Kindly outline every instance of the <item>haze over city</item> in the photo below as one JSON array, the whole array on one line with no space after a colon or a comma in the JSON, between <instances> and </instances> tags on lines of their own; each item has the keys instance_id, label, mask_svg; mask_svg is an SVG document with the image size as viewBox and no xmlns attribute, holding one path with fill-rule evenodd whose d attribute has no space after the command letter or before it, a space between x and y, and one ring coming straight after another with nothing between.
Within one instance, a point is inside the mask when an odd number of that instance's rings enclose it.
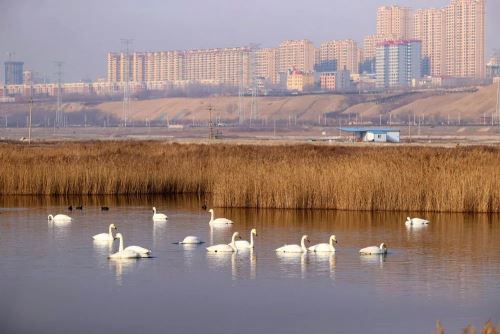
<instances>
[{"instance_id":1,"label":"haze over city","mask_svg":"<svg viewBox=\"0 0 500 334\"><path fill-rule=\"evenodd\" d=\"M219 0L202 2L190 0L179 2L150 1L146 3L137 1L101 1L93 0L82 2L20 0L0 3L0 62L7 60L9 52L15 52L13 58L25 61L25 67L44 74L50 79L54 79L54 60L64 60L64 81L78 81L85 78L92 79L106 76L106 52L121 50L120 38L130 38L134 40L133 49L138 51L188 49L241 46L259 42L261 46L277 46L282 40L308 38L317 45L324 40L352 38L362 45L364 36L375 33L376 8L383 5L398 4L414 8L446 6L449 0L428 0L416 1L402 0L389 2L384 0L356 1L341 0L337 1L316 0L307 2L292 0L285 3L276 1L270 2L262 0L246 1ZM496 1L487 1L486 26L487 31L486 58L500 45L495 44L495 32L500 32L500 22L494 19L494 13L500 12L500 3Z\"/></svg>"}]
</instances>

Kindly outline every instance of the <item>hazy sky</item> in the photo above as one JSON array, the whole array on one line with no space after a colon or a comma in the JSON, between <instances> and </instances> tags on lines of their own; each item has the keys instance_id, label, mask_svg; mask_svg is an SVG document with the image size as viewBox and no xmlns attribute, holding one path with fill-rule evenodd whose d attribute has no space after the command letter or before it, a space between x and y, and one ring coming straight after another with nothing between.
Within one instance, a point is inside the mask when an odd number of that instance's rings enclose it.
<instances>
[{"instance_id":1,"label":"hazy sky","mask_svg":"<svg viewBox=\"0 0 500 334\"><path fill-rule=\"evenodd\" d=\"M106 53L110 51L120 51L120 38L134 38L133 49L138 51L240 46L258 42L263 46L277 46L281 40L308 38L317 46L324 40L351 38L361 42L364 36L375 32L376 8L381 5L394 4L406 5L415 8L445 6L450 0L257 0L250 1L234 0L27 0L0 0L0 62L6 61L8 51L15 52L15 58L25 62L25 68L54 77L54 60L64 60L64 81L76 81L86 78L106 77ZM500 13L500 0L489 0L487 7L487 55L494 48L500 48L500 20L494 18L494 13ZM3 82L3 64L1 72Z\"/></svg>"}]
</instances>

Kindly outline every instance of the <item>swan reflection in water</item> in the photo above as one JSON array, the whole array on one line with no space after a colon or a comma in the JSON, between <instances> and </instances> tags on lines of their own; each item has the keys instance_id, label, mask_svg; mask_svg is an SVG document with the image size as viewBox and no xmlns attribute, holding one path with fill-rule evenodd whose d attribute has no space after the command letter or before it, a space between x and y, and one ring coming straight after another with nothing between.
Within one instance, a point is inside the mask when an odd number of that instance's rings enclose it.
<instances>
[{"instance_id":1,"label":"swan reflection in water","mask_svg":"<svg viewBox=\"0 0 500 334\"><path fill-rule=\"evenodd\" d=\"M256 279L256 262L257 262L255 253L253 249L249 249L248 251L244 251L220 253L207 253L207 261L208 267L212 270L220 270L229 266L231 267L231 276L233 280L244 279Z\"/></svg>"},{"instance_id":2,"label":"swan reflection in water","mask_svg":"<svg viewBox=\"0 0 500 334\"><path fill-rule=\"evenodd\" d=\"M212 245L214 245L214 232L218 232L220 233L216 233L221 236L225 236L229 231L230 233L232 225L213 225L215 226L210 225L210 240L209 244Z\"/></svg>"},{"instance_id":3,"label":"swan reflection in water","mask_svg":"<svg viewBox=\"0 0 500 334\"><path fill-rule=\"evenodd\" d=\"M292 278L297 278L297 266L300 266L300 278L304 279L306 277L307 263L307 252L299 253L295 253L275 252L278 258L280 263L280 269L287 277Z\"/></svg>"},{"instance_id":4,"label":"swan reflection in water","mask_svg":"<svg viewBox=\"0 0 500 334\"><path fill-rule=\"evenodd\" d=\"M315 265L317 273L327 273L330 279L334 280L335 278L336 261L336 257L335 253L329 252L318 252L316 253L307 253L311 261Z\"/></svg>"},{"instance_id":5,"label":"swan reflection in water","mask_svg":"<svg viewBox=\"0 0 500 334\"><path fill-rule=\"evenodd\" d=\"M113 241L95 240L93 240L93 244L94 250L99 258L100 258L104 259L107 260L108 255L113 253Z\"/></svg>"},{"instance_id":6,"label":"swan reflection in water","mask_svg":"<svg viewBox=\"0 0 500 334\"><path fill-rule=\"evenodd\" d=\"M360 258L361 263L365 265L378 265L379 269L383 269L384 262L386 261L387 254L374 254L372 255L361 255Z\"/></svg>"},{"instance_id":7,"label":"swan reflection in water","mask_svg":"<svg viewBox=\"0 0 500 334\"><path fill-rule=\"evenodd\" d=\"M49 231L54 234L55 239L66 239L70 230L71 226L71 221L61 221L57 220L57 221L53 220L49 220L48 223Z\"/></svg>"},{"instance_id":8,"label":"swan reflection in water","mask_svg":"<svg viewBox=\"0 0 500 334\"><path fill-rule=\"evenodd\" d=\"M138 265L138 259L122 259L116 258L118 259L110 259L108 260L110 269L114 270L115 274L116 282L120 285L122 285L123 281L123 275L127 273L132 271L134 267Z\"/></svg>"}]
</instances>

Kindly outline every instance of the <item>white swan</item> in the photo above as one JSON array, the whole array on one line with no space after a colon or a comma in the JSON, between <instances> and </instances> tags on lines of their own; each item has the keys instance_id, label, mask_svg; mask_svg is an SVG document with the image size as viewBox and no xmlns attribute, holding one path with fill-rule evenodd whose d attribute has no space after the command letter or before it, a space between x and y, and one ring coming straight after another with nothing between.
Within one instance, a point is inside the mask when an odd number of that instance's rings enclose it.
<instances>
[{"instance_id":1,"label":"white swan","mask_svg":"<svg viewBox=\"0 0 500 334\"><path fill-rule=\"evenodd\" d=\"M48 215L48 221L61 222L68 222L72 221L72 218L66 215L62 214L57 214L56 216L50 215Z\"/></svg>"},{"instance_id":2,"label":"white swan","mask_svg":"<svg viewBox=\"0 0 500 334\"><path fill-rule=\"evenodd\" d=\"M155 221L163 221L168 219L167 215L161 213L157 213L157 211L155 207L152 207L154 215L153 213L152 219Z\"/></svg>"},{"instance_id":3,"label":"white swan","mask_svg":"<svg viewBox=\"0 0 500 334\"><path fill-rule=\"evenodd\" d=\"M381 243L379 247L375 246L372 246L364 248L359 251L360 254L365 255L385 254L387 253L387 247L385 243Z\"/></svg>"},{"instance_id":4,"label":"white swan","mask_svg":"<svg viewBox=\"0 0 500 334\"><path fill-rule=\"evenodd\" d=\"M201 244L205 242L201 240L196 236L186 236L183 240L175 243L176 244Z\"/></svg>"},{"instance_id":5,"label":"white swan","mask_svg":"<svg viewBox=\"0 0 500 334\"><path fill-rule=\"evenodd\" d=\"M322 243L314 245L309 247L308 250L312 252L330 252L334 253L335 251L335 249L333 245L334 242L337 243L336 237L335 235L331 235L329 241L329 243Z\"/></svg>"},{"instance_id":6,"label":"white swan","mask_svg":"<svg viewBox=\"0 0 500 334\"><path fill-rule=\"evenodd\" d=\"M257 233L255 228L253 228L250 233L250 242L249 242L246 240L239 240L235 242L236 247L238 250L249 249L253 249L254 247L254 236L257 236Z\"/></svg>"},{"instance_id":7,"label":"white swan","mask_svg":"<svg viewBox=\"0 0 500 334\"><path fill-rule=\"evenodd\" d=\"M109 232L107 233L101 233L93 236L93 239L97 241L113 241L115 238L112 233L113 228L114 229L117 230L117 228L114 224L110 224L109 227Z\"/></svg>"},{"instance_id":8,"label":"white swan","mask_svg":"<svg viewBox=\"0 0 500 334\"><path fill-rule=\"evenodd\" d=\"M220 244L207 247L207 251L212 252L237 252L237 249L235 243L236 238L241 238L238 232L234 232L232 236L231 243L227 244Z\"/></svg>"},{"instance_id":9,"label":"white swan","mask_svg":"<svg viewBox=\"0 0 500 334\"><path fill-rule=\"evenodd\" d=\"M209 211L211 214L211 218L209 224L212 226L224 226L228 225L233 224L233 221L230 220L225 218L220 218L214 219L214 211L215 210L211 209Z\"/></svg>"},{"instance_id":10,"label":"white swan","mask_svg":"<svg viewBox=\"0 0 500 334\"><path fill-rule=\"evenodd\" d=\"M151 253L151 250L138 246L129 246L125 248L124 249L124 244L123 237L121 233L117 233L115 237L120 240L119 241L119 252L131 252L139 254L139 257L150 257Z\"/></svg>"},{"instance_id":11,"label":"white swan","mask_svg":"<svg viewBox=\"0 0 500 334\"><path fill-rule=\"evenodd\" d=\"M431 222L429 221L424 219L418 218L413 218L407 217L407 219L405 223L406 226L424 226L429 224Z\"/></svg>"},{"instance_id":12,"label":"white swan","mask_svg":"<svg viewBox=\"0 0 500 334\"><path fill-rule=\"evenodd\" d=\"M310 242L307 235L303 235L300 246L295 244L293 245L285 245L281 247L276 249L277 252L294 253L298 253L307 252L307 249L305 245L305 241Z\"/></svg>"}]
</instances>

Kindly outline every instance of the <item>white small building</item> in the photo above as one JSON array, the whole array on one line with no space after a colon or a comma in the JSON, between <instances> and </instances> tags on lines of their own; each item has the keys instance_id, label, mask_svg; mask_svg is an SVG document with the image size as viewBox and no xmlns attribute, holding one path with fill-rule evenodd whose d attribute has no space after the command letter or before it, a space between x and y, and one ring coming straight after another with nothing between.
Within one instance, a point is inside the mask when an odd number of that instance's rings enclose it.
<instances>
[{"instance_id":1,"label":"white small building","mask_svg":"<svg viewBox=\"0 0 500 334\"><path fill-rule=\"evenodd\" d=\"M356 141L369 142L381 142L400 143L400 129L370 128L339 128L341 131L350 133L354 137Z\"/></svg>"}]
</instances>

